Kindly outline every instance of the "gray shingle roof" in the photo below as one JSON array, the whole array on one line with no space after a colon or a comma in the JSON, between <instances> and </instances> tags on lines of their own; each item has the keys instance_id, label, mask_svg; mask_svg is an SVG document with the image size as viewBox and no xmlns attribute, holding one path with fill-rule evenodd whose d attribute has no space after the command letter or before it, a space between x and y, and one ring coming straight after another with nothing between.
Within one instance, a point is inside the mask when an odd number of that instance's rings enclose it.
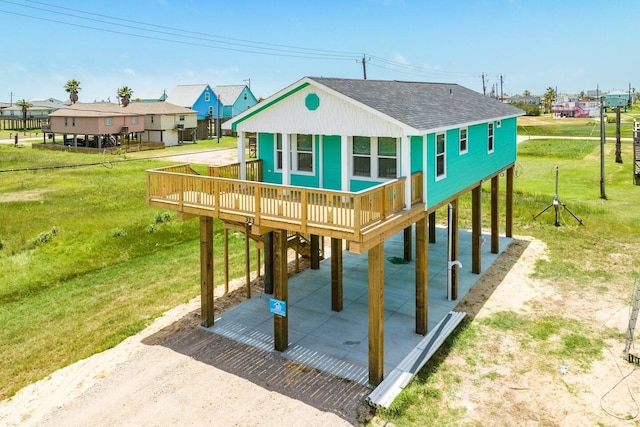
<instances>
[{"instance_id":1,"label":"gray shingle roof","mask_svg":"<svg viewBox=\"0 0 640 427\"><path fill-rule=\"evenodd\" d=\"M221 101L222 105L228 106L233 105L240 95L244 89L246 85L219 85L213 88L214 93L219 96Z\"/></svg>"},{"instance_id":2,"label":"gray shingle roof","mask_svg":"<svg viewBox=\"0 0 640 427\"><path fill-rule=\"evenodd\" d=\"M521 110L459 85L450 83L438 83L349 79L308 77L312 80L418 130L426 130L482 121L494 120L524 114Z\"/></svg>"}]
</instances>

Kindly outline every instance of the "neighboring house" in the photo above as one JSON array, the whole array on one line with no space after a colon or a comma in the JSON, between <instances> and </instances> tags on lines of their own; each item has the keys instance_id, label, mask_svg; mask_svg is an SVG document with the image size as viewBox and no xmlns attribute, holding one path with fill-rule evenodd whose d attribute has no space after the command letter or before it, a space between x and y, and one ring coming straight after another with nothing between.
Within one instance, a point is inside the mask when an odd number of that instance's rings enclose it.
<instances>
[{"instance_id":1,"label":"neighboring house","mask_svg":"<svg viewBox=\"0 0 640 427\"><path fill-rule=\"evenodd\" d=\"M197 112L188 108L175 105L168 102L137 102L128 105L125 109L129 112L135 112L144 115L144 131L143 140L147 142L161 142L166 146L172 146L180 144L187 140L192 140L197 127Z\"/></svg>"},{"instance_id":2,"label":"neighboring house","mask_svg":"<svg viewBox=\"0 0 640 427\"><path fill-rule=\"evenodd\" d=\"M47 99L34 99L28 101L33 105L27 111L27 129L40 129L42 125L47 123L49 114L61 108L67 108L63 101L52 98ZM0 110L0 118L3 122L3 128L8 129L22 129L24 125L23 120L22 108L14 103Z\"/></svg>"},{"instance_id":3,"label":"neighboring house","mask_svg":"<svg viewBox=\"0 0 640 427\"><path fill-rule=\"evenodd\" d=\"M108 103L75 103L68 107L52 112L49 116L49 124L46 130L51 136L51 143L56 143L56 135L62 135L62 142L68 145L101 148L111 146L123 145L132 141L141 142L144 131L144 114L137 112L116 104Z\"/></svg>"},{"instance_id":4,"label":"neighboring house","mask_svg":"<svg viewBox=\"0 0 640 427\"><path fill-rule=\"evenodd\" d=\"M220 85L213 88L214 92L219 98L220 102L222 105L222 117L223 121L236 116L257 104L258 101L248 86L249 85Z\"/></svg>"},{"instance_id":5,"label":"neighboring house","mask_svg":"<svg viewBox=\"0 0 640 427\"><path fill-rule=\"evenodd\" d=\"M610 108L614 109L620 107L626 110L626 108L629 104L630 95L629 92L619 91L613 91L604 95L604 104L605 108Z\"/></svg>"},{"instance_id":6,"label":"neighboring house","mask_svg":"<svg viewBox=\"0 0 640 427\"><path fill-rule=\"evenodd\" d=\"M190 85L178 85L169 95L164 101L180 106L196 110L198 123L196 137L198 139L203 139L209 137L212 133L212 120L222 114L222 109L215 93L208 84L194 84Z\"/></svg>"},{"instance_id":7,"label":"neighboring house","mask_svg":"<svg viewBox=\"0 0 640 427\"><path fill-rule=\"evenodd\" d=\"M151 102L161 102L166 100L168 96L165 90L160 92L150 93L144 93L138 94L134 93L133 99L131 99L131 103L138 102L148 103Z\"/></svg>"},{"instance_id":8,"label":"neighboring house","mask_svg":"<svg viewBox=\"0 0 640 427\"><path fill-rule=\"evenodd\" d=\"M508 98L507 102L511 104L536 105L541 105L541 99L539 96L525 95L515 95Z\"/></svg>"},{"instance_id":9,"label":"neighboring house","mask_svg":"<svg viewBox=\"0 0 640 427\"><path fill-rule=\"evenodd\" d=\"M598 101L581 101L569 97L557 100L553 103L551 108L552 112L556 117L577 118L583 118L598 117L600 109Z\"/></svg>"},{"instance_id":10,"label":"neighboring house","mask_svg":"<svg viewBox=\"0 0 640 427\"><path fill-rule=\"evenodd\" d=\"M220 124L225 121L245 111L249 108L257 104L257 100L251 91L248 85L220 85L213 88L214 92L218 98L222 107L221 117L215 117L215 129L219 129Z\"/></svg>"},{"instance_id":11,"label":"neighboring house","mask_svg":"<svg viewBox=\"0 0 640 427\"><path fill-rule=\"evenodd\" d=\"M221 219L230 227L250 233L265 247L265 291L287 304L287 237L292 234L309 237L312 269L318 258L318 235L331 238L331 310L342 311L342 244L346 239L349 251L368 254L369 323L368 330L369 383L379 385L384 375L384 240L404 231L405 260L412 252L411 230L415 228L415 324L407 325L423 336L428 330L428 240L435 239L435 214L440 207L448 207L450 299L457 300L458 198L471 192L472 265L464 267L480 274L482 219L482 183L490 182L490 251L498 254L499 178L505 176L505 235L512 236L513 208L513 181L517 142L517 117L523 114L522 110L455 84L305 77L224 123L224 127L238 132L239 165L210 169L210 176L201 176L185 165L147 172L149 205L178 211L181 218L200 217L201 259L202 325L213 325L213 218ZM274 348L282 352L288 348L288 317L274 314ZM257 161L246 161L246 137L250 134L257 138Z\"/></svg>"}]
</instances>

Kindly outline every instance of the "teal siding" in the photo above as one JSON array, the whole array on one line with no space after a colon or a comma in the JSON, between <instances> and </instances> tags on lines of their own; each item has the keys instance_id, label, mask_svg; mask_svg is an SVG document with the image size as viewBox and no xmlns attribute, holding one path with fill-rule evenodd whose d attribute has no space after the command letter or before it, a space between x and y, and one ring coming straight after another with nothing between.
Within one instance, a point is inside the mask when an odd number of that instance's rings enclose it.
<instances>
[{"instance_id":1,"label":"teal siding","mask_svg":"<svg viewBox=\"0 0 640 427\"><path fill-rule=\"evenodd\" d=\"M500 129L494 124L494 153L488 154L487 145L488 123L468 127L468 153L460 155L459 150L459 133L457 128L446 132L446 177L438 181L435 180L435 134L429 134L427 138L428 173L427 182L427 206L431 207L485 178L503 169L516 160L516 118L502 120Z\"/></svg>"},{"instance_id":2,"label":"teal siding","mask_svg":"<svg viewBox=\"0 0 640 427\"><path fill-rule=\"evenodd\" d=\"M280 184L282 183L282 174L275 172L275 160L274 156L275 152L274 143L274 135L269 133L259 133L258 136L259 157L263 163L263 182L267 183Z\"/></svg>"},{"instance_id":3,"label":"teal siding","mask_svg":"<svg viewBox=\"0 0 640 427\"><path fill-rule=\"evenodd\" d=\"M422 171L423 167L423 136L412 136L411 139L411 172L412 174L419 171Z\"/></svg>"},{"instance_id":4,"label":"teal siding","mask_svg":"<svg viewBox=\"0 0 640 427\"><path fill-rule=\"evenodd\" d=\"M341 190L341 176L342 170L341 165L342 161L341 156L341 136L324 136L323 141L323 149L321 154L323 157L323 187L326 189L337 190Z\"/></svg>"},{"instance_id":5,"label":"teal siding","mask_svg":"<svg viewBox=\"0 0 640 427\"><path fill-rule=\"evenodd\" d=\"M350 187L349 191L353 192L357 192L377 185L381 183L382 181L378 182L370 181L356 180L352 179L350 182Z\"/></svg>"}]
</instances>

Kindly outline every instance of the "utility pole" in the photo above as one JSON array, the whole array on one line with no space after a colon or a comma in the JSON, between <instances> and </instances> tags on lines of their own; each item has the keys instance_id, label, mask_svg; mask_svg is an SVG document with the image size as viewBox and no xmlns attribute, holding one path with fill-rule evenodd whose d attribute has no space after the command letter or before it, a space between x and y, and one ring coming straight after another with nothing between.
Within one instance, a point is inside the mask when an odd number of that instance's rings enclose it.
<instances>
[{"instance_id":1,"label":"utility pole","mask_svg":"<svg viewBox=\"0 0 640 427\"><path fill-rule=\"evenodd\" d=\"M605 174L604 159L605 130L604 117L604 97L600 97L600 164L600 188L601 198L606 200L605 186L605 182L604 178Z\"/></svg>"},{"instance_id":2,"label":"utility pole","mask_svg":"<svg viewBox=\"0 0 640 427\"><path fill-rule=\"evenodd\" d=\"M619 105L616 109L616 139L615 162L622 164L623 162L621 155L621 108Z\"/></svg>"},{"instance_id":3,"label":"utility pole","mask_svg":"<svg viewBox=\"0 0 640 427\"><path fill-rule=\"evenodd\" d=\"M370 61L370 57L369 59L366 59L364 53L361 62L360 60L356 60L356 62L361 63L362 63L363 71L363 77L366 81L367 77L366 72L366 62Z\"/></svg>"},{"instance_id":4,"label":"utility pole","mask_svg":"<svg viewBox=\"0 0 640 427\"><path fill-rule=\"evenodd\" d=\"M502 75L500 75L500 101L504 101L503 86L503 85L504 79L503 81L504 76Z\"/></svg>"},{"instance_id":5,"label":"utility pole","mask_svg":"<svg viewBox=\"0 0 640 427\"><path fill-rule=\"evenodd\" d=\"M10 106L12 106L12 100L14 93L12 92L10 92Z\"/></svg>"},{"instance_id":6,"label":"utility pole","mask_svg":"<svg viewBox=\"0 0 640 427\"><path fill-rule=\"evenodd\" d=\"M484 96L486 96L486 87L485 74L483 73L481 77L482 77L483 93Z\"/></svg>"}]
</instances>

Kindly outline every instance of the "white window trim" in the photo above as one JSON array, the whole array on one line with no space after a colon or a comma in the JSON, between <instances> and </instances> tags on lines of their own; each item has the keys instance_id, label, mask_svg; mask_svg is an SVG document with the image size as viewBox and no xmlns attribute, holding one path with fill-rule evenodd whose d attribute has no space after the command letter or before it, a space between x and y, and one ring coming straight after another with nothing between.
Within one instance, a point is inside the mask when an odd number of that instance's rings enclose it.
<instances>
[{"instance_id":1,"label":"white window trim","mask_svg":"<svg viewBox=\"0 0 640 427\"><path fill-rule=\"evenodd\" d=\"M459 154L461 155L466 154L468 153L469 145L469 134L467 126L459 129ZM465 147L465 149L462 149L462 131L465 131L466 136L465 137L466 142Z\"/></svg>"},{"instance_id":2,"label":"white window trim","mask_svg":"<svg viewBox=\"0 0 640 427\"><path fill-rule=\"evenodd\" d=\"M105 118L105 126L112 126L113 124L113 118Z\"/></svg>"},{"instance_id":3,"label":"white window trim","mask_svg":"<svg viewBox=\"0 0 640 427\"><path fill-rule=\"evenodd\" d=\"M290 162L289 161L291 173L295 173L297 175L315 176L316 170L316 152L315 135L311 135L312 139L312 148L311 152L312 158L312 171L302 171L298 170L297 134L290 134L289 156ZM282 167L278 167L277 160L279 151L277 145L277 141L279 133L273 133L274 137L273 141L274 147L274 171L282 173Z\"/></svg>"},{"instance_id":4,"label":"white window trim","mask_svg":"<svg viewBox=\"0 0 640 427\"><path fill-rule=\"evenodd\" d=\"M378 156L378 137L370 137L370 152L369 156L370 160L370 175L368 176L354 175L353 166L353 136L348 136L349 146L349 177L350 179L362 181L383 182L391 181L397 179L397 177L391 178L379 177L379 165L378 160L381 158L392 158L389 156ZM400 170L400 138L394 138L396 141L396 171Z\"/></svg>"},{"instance_id":5,"label":"white window trim","mask_svg":"<svg viewBox=\"0 0 640 427\"><path fill-rule=\"evenodd\" d=\"M435 153L435 157L434 155L435 161L434 167L435 177L435 181L439 181L446 178L447 174L447 160L446 156L447 148L446 132L440 132L435 134L435 148L434 146ZM438 155L438 136L441 135L444 137L444 148L442 153ZM438 175L438 169L437 165L439 156L443 156L443 166L444 172L440 175Z\"/></svg>"},{"instance_id":6,"label":"white window trim","mask_svg":"<svg viewBox=\"0 0 640 427\"><path fill-rule=\"evenodd\" d=\"M211 96L212 95L208 92L205 92L205 102L210 102Z\"/></svg>"},{"instance_id":7,"label":"white window trim","mask_svg":"<svg viewBox=\"0 0 640 427\"><path fill-rule=\"evenodd\" d=\"M299 170L298 161L297 138L298 134L292 134L291 137L291 143L290 147L291 151L291 170L299 175L307 175L311 176L315 175L316 168L315 163L315 153L315 135L311 135L312 144L311 145L312 167L312 171L303 171ZM308 153L306 150L304 153Z\"/></svg>"},{"instance_id":8,"label":"white window trim","mask_svg":"<svg viewBox=\"0 0 640 427\"><path fill-rule=\"evenodd\" d=\"M495 126L493 122L489 122L488 124L487 131L487 149L489 154L493 153L495 148Z\"/></svg>"}]
</instances>

